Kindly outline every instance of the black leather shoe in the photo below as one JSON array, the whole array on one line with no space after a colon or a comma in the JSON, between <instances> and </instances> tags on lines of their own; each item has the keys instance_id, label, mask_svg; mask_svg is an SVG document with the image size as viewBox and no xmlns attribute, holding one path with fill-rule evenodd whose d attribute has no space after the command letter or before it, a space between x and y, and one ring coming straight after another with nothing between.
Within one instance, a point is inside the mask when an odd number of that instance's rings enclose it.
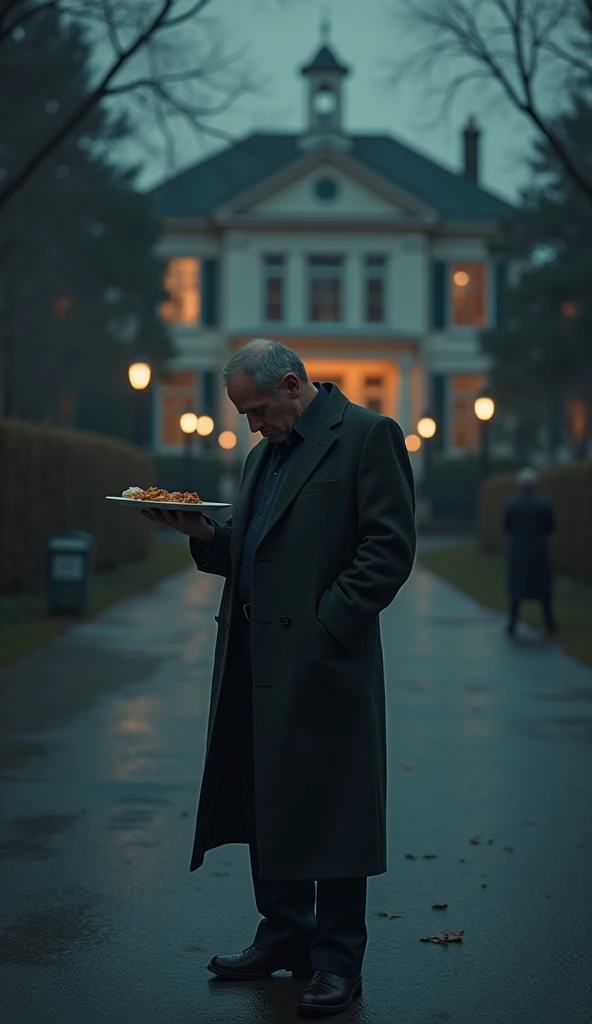
<instances>
[{"instance_id":1,"label":"black leather shoe","mask_svg":"<svg viewBox=\"0 0 592 1024\"><path fill-rule=\"evenodd\" d=\"M251 945L238 954L214 956L208 965L208 969L219 977L231 980L256 980L270 977L275 971L284 970L291 972L294 978L309 978L313 976L314 970L309 960L302 959L285 955L281 957L270 954Z\"/></svg>"},{"instance_id":2,"label":"black leather shoe","mask_svg":"<svg viewBox=\"0 0 592 1024\"><path fill-rule=\"evenodd\" d=\"M317 970L302 994L297 1004L299 1010L317 1014L325 1014L338 1013L345 1010L351 1006L354 996L360 995L362 990L362 973L358 974L355 978L347 978L322 970Z\"/></svg>"}]
</instances>

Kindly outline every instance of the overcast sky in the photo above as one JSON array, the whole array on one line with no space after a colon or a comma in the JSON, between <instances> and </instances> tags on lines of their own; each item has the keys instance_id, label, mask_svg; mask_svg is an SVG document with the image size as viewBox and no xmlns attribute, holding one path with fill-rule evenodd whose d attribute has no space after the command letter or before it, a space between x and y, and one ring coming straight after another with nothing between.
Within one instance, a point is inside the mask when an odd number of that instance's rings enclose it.
<instances>
[{"instance_id":1,"label":"overcast sky","mask_svg":"<svg viewBox=\"0 0 592 1024\"><path fill-rule=\"evenodd\" d=\"M488 91L474 85L461 93L446 118L435 125L430 123L438 109L438 95L429 96L419 81L406 81L394 88L386 82L389 62L398 54L409 52L410 38L392 19L390 0L216 0L212 7L222 20L229 46L245 44L254 73L265 82L265 90L241 99L236 107L218 118L215 124L239 137L260 127L268 131L297 131L303 127L305 85L298 68L313 56L320 43L320 22L328 14L331 22L331 43L337 55L352 69L345 86L345 120L347 129L356 132L389 133L453 169L459 169L461 157L461 131L469 114L475 114L483 131L481 143L481 181L484 187L513 200L527 180L526 158L533 135L527 121L504 101L493 86ZM180 132L179 166L188 166L222 145L218 142L196 139L188 127ZM146 187L166 177L164 163L152 157L139 182Z\"/></svg>"}]
</instances>

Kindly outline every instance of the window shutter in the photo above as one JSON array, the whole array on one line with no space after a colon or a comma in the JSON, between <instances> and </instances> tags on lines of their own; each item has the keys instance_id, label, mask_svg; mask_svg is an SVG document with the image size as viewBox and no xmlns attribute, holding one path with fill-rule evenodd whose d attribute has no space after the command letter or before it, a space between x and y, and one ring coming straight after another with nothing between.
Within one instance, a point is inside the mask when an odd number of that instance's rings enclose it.
<instances>
[{"instance_id":1,"label":"window shutter","mask_svg":"<svg viewBox=\"0 0 592 1024\"><path fill-rule=\"evenodd\" d=\"M218 259L207 259L202 262L202 323L207 326L216 326L219 322L219 263Z\"/></svg>"},{"instance_id":2,"label":"window shutter","mask_svg":"<svg viewBox=\"0 0 592 1024\"><path fill-rule=\"evenodd\" d=\"M447 317L447 264L443 261L435 261L433 265L433 327L436 329L442 329L446 327Z\"/></svg>"},{"instance_id":3,"label":"window shutter","mask_svg":"<svg viewBox=\"0 0 592 1024\"><path fill-rule=\"evenodd\" d=\"M503 262L497 262L495 266L495 326L499 327L503 325L505 302L504 290L507 282L507 263Z\"/></svg>"}]
</instances>

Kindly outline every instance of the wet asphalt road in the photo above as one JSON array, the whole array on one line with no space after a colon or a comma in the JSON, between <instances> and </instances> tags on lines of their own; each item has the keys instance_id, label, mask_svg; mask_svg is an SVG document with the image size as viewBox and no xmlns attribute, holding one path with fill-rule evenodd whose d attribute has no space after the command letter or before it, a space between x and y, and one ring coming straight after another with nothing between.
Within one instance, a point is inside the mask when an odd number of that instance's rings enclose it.
<instances>
[{"instance_id":1,"label":"wet asphalt road","mask_svg":"<svg viewBox=\"0 0 592 1024\"><path fill-rule=\"evenodd\" d=\"M16 1024L278 1024L299 1020L294 1003L304 983L282 973L266 981L240 985L220 982L204 968L214 953L239 951L250 943L258 920L251 889L246 845L228 846L209 853L197 873L188 872L207 717L215 612L221 583L190 570L143 596L129 600L58 638L50 647L0 673L2 701L1 947L3 1019ZM337 1020L359 1024L425 1024L442 1021L464 1024L591 1024L592 673L528 632L514 644L504 636L501 620L418 568L383 620L389 715L389 872L369 880L367 947L362 998ZM463 944L439 945L419 941L444 929L464 930ZM394 919L378 916L379 909L405 915ZM438 912L431 905L444 900L449 908Z\"/></svg>"}]
</instances>

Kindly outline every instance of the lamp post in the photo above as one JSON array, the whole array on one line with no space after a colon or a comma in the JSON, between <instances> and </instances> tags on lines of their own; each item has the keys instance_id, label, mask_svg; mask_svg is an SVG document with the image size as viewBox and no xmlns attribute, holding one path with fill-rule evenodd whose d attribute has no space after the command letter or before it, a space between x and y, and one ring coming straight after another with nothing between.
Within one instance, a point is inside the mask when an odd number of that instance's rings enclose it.
<instances>
[{"instance_id":1,"label":"lamp post","mask_svg":"<svg viewBox=\"0 0 592 1024\"><path fill-rule=\"evenodd\" d=\"M150 363L142 359L137 359L128 368L128 379L135 393L134 404L135 436L136 443L141 447L146 446L146 421L148 389L152 374Z\"/></svg>"},{"instance_id":2,"label":"lamp post","mask_svg":"<svg viewBox=\"0 0 592 1024\"><path fill-rule=\"evenodd\" d=\"M480 438L481 470L480 474L482 483L490 473L490 424L495 412L495 403L489 394L484 392L475 400L474 407L475 414L480 422Z\"/></svg>"},{"instance_id":3,"label":"lamp post","mask_svg":"<svg viewBox=\"0 0 592 1024\"><path fill-rule=\"evenodd\" d=\"M429 413L425 413L418 421L416 429L419 436L424 442L424 468L422 490L422 494L423 498L426 503L431 503L432 495L432 459L433 439L437 430L437 425L435 420ZM431 506L430 504L429 518L431 518Z\"/></svg>"},{"instance_id":4,"label":"lamp post","mask_svg":"<svg viewBox=\"0 0 592 1024\"><path fill-rule=\"evenodd\" d=\"M205 450L208 451L211 447L211 436L213 433L215 425L212 417L208 415L201 415L198 419L196 431L203 440Z\"/></svg>"},{"instance_id":5,"label":"lamp post","mask_svg":"<svg viewBox=\"0 0 592 1024\"><path fill-rule=\"evenodd\" d=\"M192 462L192 439L197 430L198 424L198 416L192 411L187 411L181 415L179 422L182 431L184 435L184 466L183 475L185 479L184 489L189 491L190 485Z\"/></svg>"}]
</instances>

